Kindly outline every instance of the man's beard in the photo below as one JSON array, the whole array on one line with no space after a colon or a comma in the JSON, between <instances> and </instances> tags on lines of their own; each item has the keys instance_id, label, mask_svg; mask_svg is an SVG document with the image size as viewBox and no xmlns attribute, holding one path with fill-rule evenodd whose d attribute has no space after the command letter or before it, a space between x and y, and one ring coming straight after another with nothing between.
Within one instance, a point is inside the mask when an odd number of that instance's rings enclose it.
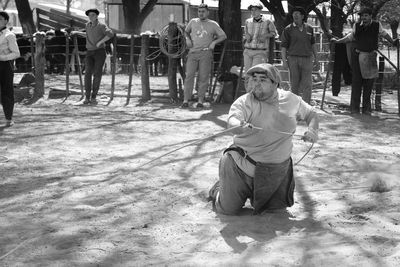
<instances>
[{"instance_id":1,"label":"man's beard","mask_svg":"<svg viewBox=\"0 0 400 267\"><path fill-rule=\"evenodd\" d=\"M269 98L273 95L269 93L265 93L262 89L260 85L256 86L253 86L255 87L251 90L254 96L257 100L262 101L269 99Z\"/></svg>"}]
</instances>

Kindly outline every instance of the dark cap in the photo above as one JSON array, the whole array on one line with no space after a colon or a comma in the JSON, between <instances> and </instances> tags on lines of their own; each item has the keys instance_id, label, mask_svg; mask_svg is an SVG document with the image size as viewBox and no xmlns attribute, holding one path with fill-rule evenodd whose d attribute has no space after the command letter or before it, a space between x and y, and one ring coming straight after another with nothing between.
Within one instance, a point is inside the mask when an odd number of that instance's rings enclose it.
<instances>
[{"instance_id":1,"label":"dark cap","mask_svg":"<svg viewBox=\"0 0 400 267\"><path fill-rule=\"evenodd\" d=\"M368 7L362 7L358 13L359 15L366 14L372 15L372 9Z\"/></svg>"},{"instance_id":2,"label":"dark cap","mask_svg":"<svg viewBox=\"0 0 400 267\"><path fill-rule=\"evenodd\" d=\"M278 84L280 84L282 79L281 78L279 70L274 66L268 63L262 63L254 66L249 69L246 74L250 76L251 76L255 73L261 73L266 74L268 78L269 78L274 82Z\"/></svg>"},{"instance_id":3,"label":"dark cap","mask_svg":"<svg viewBox=\"0 0 400 267\"><path fill-rule=\"evenodd\" d=\"M292 13L290 14L294 15L292 14L297 11L301 13L302 15L306 17L307 16L306 12L304 8L300 6L297 6L292 9Z\"/></svg>"},{"instance_id":4,"label":"dark cap","mask_svg":"<svg viewBox=\"0 0 400 267\"><path fill-rule=\"evenodd\" d=\"M90 12L92 12L96 14L96 15L100 15L98 14L100 13L98 9L94 8L93 9L89 9L85 11L86 16L88 16Z\"/></svg>"},{"instance_id":5,"label":"dark cap","mask_svg":"<svg viewBox=\"0 0 400 267\"><path fill-rule=\"evenodd\" d=\"M248 10L250 10L254 7L259 9L261 10L263 9L263 5L259 2L256 1L252 3L248 6Z\"/></svg>"},{"instance_id":6,"label":"dark cap","mask_svg":"<svg viewBox=\"0 0 400 267\"><path fill-rule=\"evenodd\" d=\"M1 16L7 21L9 21L9 17L8 13L4 11L0 11L0 16Z\"/></svg>"}]
</instances>

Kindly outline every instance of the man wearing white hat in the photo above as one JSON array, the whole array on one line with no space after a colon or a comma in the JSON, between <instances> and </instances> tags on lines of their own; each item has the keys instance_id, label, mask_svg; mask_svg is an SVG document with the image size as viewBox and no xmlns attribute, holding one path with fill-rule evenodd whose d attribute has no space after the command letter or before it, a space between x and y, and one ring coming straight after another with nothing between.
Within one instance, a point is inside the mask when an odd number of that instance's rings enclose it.
<instances>
[{"instance_id":1,"label":"man wearing white hat","mask_svg":"<svg viewBox=\"0 0 400 267\"><path fill-rule=\"evenodd\" d=\"M270 38L275 37L277 32L274 23L261 14L263 7L260 2L257 1L249 5L248 8L251 12L252 17L246 20L244 29L245 33L245 40L243 56L244 60L244 69L245 73L250 67L262 63L267 63L268 59L269 44Z\"/></svg>"},{"instance_id":2,"label":"man wearing white hat","mask_svg":"<svg viewBox=\"0 0 400 267\"><path fill-rule=\"evenodd\" d=\"M293 205L294 180L291 156L293 146L292 141L298 119L306 121L308 128L303 137L304 141L316 142L318 138L318 117L313 108L299 97L291 92L278 88L281 81L279 70L271 64L263 63L252 67L246 72L249 77L249 92L238 98L231 106L227 120L228 128L234 128L233 145L224 151L219 167L219 181L210 189L209 200L213 201L214 207L217 212L229 215L236 215L240 213L245 202L249 198L254 209L254 214L259 214L265 211L285 208Z\"/></svg>"}]
</instances>

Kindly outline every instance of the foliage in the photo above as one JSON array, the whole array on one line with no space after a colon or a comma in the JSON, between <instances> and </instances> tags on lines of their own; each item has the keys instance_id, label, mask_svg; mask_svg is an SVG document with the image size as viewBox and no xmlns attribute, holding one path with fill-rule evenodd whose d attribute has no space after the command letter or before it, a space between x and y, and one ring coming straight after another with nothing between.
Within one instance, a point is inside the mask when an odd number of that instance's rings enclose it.
<instances>
[{"instance_id":1,"label":"foliage","mask_svg":"<svg viewBox=\"0 0 400 267\"><path fill-rule=\"evenodd\" d=\"M390 0L389 2L385 3L385 4L379 11L378 16L380 20L389 24L391 24L393 22L399 21L400 15L400 0Z\"/></svg>"}]
</instances>

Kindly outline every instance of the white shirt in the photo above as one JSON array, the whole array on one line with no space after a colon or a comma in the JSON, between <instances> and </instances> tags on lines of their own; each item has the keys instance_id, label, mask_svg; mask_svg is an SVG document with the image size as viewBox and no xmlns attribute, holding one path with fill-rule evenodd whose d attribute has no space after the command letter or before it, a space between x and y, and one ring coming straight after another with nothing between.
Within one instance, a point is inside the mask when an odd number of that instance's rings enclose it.
<instances>
[{"instance_id":1,"label":"white shirt","mask_svg":"<svg viewBox=\"0 0 400 267\"><path fill-rule=\"evenodd\" d=\"M16 38L15 34L8 29L3 29L5 30L0 31L0 61L6 61L13 60L19 57L20 57L20 53L16 39Z\"/></svg>"}]
</instances>

